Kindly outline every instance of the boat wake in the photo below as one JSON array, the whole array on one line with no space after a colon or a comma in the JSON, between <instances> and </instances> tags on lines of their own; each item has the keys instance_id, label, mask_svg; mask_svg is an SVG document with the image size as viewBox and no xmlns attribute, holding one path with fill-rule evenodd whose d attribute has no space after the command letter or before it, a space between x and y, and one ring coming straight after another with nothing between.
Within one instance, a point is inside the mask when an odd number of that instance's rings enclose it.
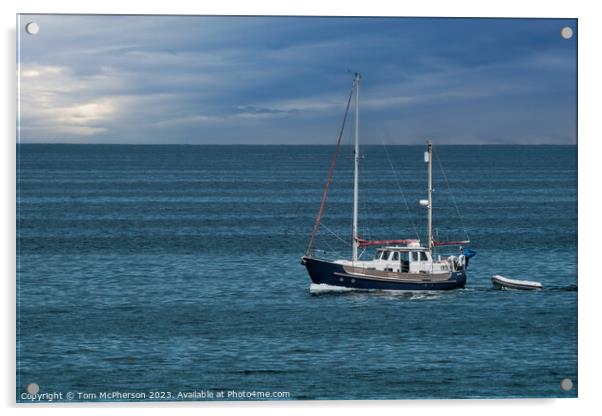
<instances>
[{"instance_id":1,"label":"boat wake","mask_svg":"<svg viewBox=\"0 0 602 416\"><path fill-rule=\"evenodd\" d=\"M366 291L364 290L360 290L352 288L348 288L339 286L335 286L326 284L320 284L310 283L310 293L317 295L327 293L340 293L349 292Z\"/></svg>"},{"instance_id":2,"label":"boat wake","mask_svg":"<svg viewBox=\"0 0 602 416\"><path fill-rule=\"evenodd\" d=\"M499 290L489 286L478 286L468 287L451 291L417 291L395 290L369 289L364 289L350 288L325 284L319 284L311 283L309 289L310 294L314 296L354 294L355 295L368 294L372 296L382 296L387 298L419 300L422 299L438 299L445 295L456 294L468 294L472 292L499 292ZM577 285L569 285L567 286L547 286L537 292L573 292L578 291ZM509 291L513 291L520 292L520 291L510 289Z\"/></svg>"},{"instance_id":3,"label":"boat wake","mask_svg":"<svg viewBox=\"0 0 602 416\"><path fill-rule=\"evenodd\" d=\"M334 295L353 294L355 295L368 294L372 296L380 296L393 299L409 299L413 300L430 299L439 299L442 295L442 291L418 291L396 290L370 289L360 289L343 287L324 284L319 284L311 283L309 290L311 295L319 296L322 295Z\"/></svg>"},{"instance_id":4,"label":"boat wake","mask_svg":"<svg viewBox=\"0 0 602 416\"><path fill-rule=\"evenodd\" d=\"M565 286L555 286L553 287L551 286L547 288L543 288L552 291L561 291L574 292L578 291L578 286L576 285L569 285Z\"/></svg>"}]
</instances>

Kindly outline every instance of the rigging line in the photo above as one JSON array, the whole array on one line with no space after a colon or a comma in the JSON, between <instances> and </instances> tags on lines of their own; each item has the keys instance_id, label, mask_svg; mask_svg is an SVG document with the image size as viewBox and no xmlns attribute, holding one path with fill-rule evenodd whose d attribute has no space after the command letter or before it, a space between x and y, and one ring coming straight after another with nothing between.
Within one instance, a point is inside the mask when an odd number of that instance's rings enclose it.
<instances>
[{"instance_id":1,"label":"rigging line","mask_svg":"<svg viewBox=\"0 0 602 416\"><path fill-rule=\"evenodd\" d=\"M373 235L367 219L361 222L361 231L359 235L365 237L369 240L372 240ZM370 207L368 202L369 198L365 195L368 193L364 191L359 194L360 202L362 205L362 212L370 212ZM364 248L358 255L358 259L361 259L362 255L366 252L368 248L364 246ZM365 152L361 151L360 154L362 155L362 159L367 157Z\"/></svg>"},{"instance_id":2,"label":"rigging line","mask_svg":"<svg viewBox=\"0 0 602 416\"><path fill-rule=\"evenodd\" d=\"M331 253L338 257L342 257L339 254L338 250L334 248L325 240L323 240L323 242L327 247L329 251L327 252L329 253ZM326 251L324 251L325 252L326 254Z\"/></svg>"},{"instance_id":3,"label":"rigging line","mask_svg":"<svg viewBox=\"0 0 602 416\"><path fill-rule=\"evenodd\" d=\"M458 216L460 220L463 230L465 234L466 240L470 240L463 218L461 214L458 206L453 192L451 189L447 176L440 160L436 152L432 151L434 157L437 161L440 169L443 174L446 184L448 191L449 192L456 210Z\"/></svg>"},{"instance_id":4,"label":"rigging line","mask_svg":"<svg viewBox=\"0 0 602 416\"><path fill-rule=\"evenodd\" d=\"M323 194L319 211L311 234L309 243L306 251L306 255L309 255L312 247L313 242L321 221L329 188L333 174L340 148L341 139L343 135L346 122L353 93L353 87L349 93L349 95L344 116L338 137L334 155L330 165L325 188Z\"/></svg>"},{"instance_id":5,"label":"rigging line","mask_svg":"<svg viewBox=\"0 0 602 416\"><path fill-rule=\"evenodd\" d=\"M316 249L312 250L313 252L320 253L320 252L329 257L335 256L334 257L334 258L338 258L342 257L338 251L334 248L327 242L326 241L322 241L322 242L327 248L327 250Z\"/></svg>"},{"instance_id":6,"label":"rigging line","mask_svg":"<svg viewBox=\"0 0 602 416\"><path fill-rule=\"evenodd\" d=\"M367 221L363 221L362 224L362 232L360 235L367 237L367 239L371 240L372 239L372 235L370 227L367 225ZM360 197L362 205L362 211L365 212L369 212L369 209L367 201L366 192L361 192Z\"/></svg>"},{"instance_id":7,"label":"rigging line","mask_svg":"<svg viewBox=\"0 0 602 416\"><path fill-rule=\"evenodd\" d=\"M324 224L322 223L321 225L336 238L341 241L345 244L350 247L352 247L352 244L342 238L328 227Z\"/></svg>"},{"instance_id":8,"label":"rigging line","mask_svg":"<svg viewBox=\"0 0 602 416\"><path fill-rule=\"evenodd\" d=\"M419 241L420 239L417 227L412 214L411 213L405 194L400 184L400 182L391 160L386 146L383 140L382 144L387 160L396 180L396 184L403 198L406 209L416 236Z\"/></svg>"},{"instance_id":9,"label":"rigging line","mask_svg":"<svg viewBox=\"0 0 602 416\"><path fill-rule=\"evenodd\" d=\"M370 226L368 226L368 219L362 222L362 232L359 234L364 238L371 240L373 239L373 234L372 234ZM368 205L368 199L366 196L366 192L361 192L360 196L362 207L363 212L370 212ZM361 259L362 255L367 251L368 247L364 247L364 248L358 255L358 259Z\"/></svg>"},{"instance_id":10,"label":"rigging line","mask_svg":"<svg viewBox=\"0 0 602 416\"><path fill-rule=\"evenodd\" d=\"M371 238L371 234L370 227L366 224L368 224L367 218L366 220L361 222L360 224L359 236ZM367 201L368 199L366 195L367 193L365 190L359 194L359 198L361 206L361 212L370 212L369 207ZM365 154L362 150L360 153L363 159ZM361 256L361 252L358 257L359 259Z\"/></svg>"}]
</instances>

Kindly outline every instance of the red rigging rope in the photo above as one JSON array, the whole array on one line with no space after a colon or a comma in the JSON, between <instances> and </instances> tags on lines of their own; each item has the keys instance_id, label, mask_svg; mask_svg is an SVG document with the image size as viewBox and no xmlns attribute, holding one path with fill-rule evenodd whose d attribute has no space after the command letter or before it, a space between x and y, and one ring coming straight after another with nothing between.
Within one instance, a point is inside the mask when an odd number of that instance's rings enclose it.
<instances>
[{"instance_id":1,"label":"red rigging rope","mask_svg":"<svg viewBox=\"0 0 602 416\"><path fill-rule=\"evenodd\" d=\"M333 157L330 164L326 183L316 221L314 225L306 252L306 256L309 256L312 248L313 242L317 233L325 207L325 204L329 188L331 182L340 148L340 145L344 130L350 106L353 90L353 88L349 94L345 112L341 127Z\"/></svg>"}]
</instances>

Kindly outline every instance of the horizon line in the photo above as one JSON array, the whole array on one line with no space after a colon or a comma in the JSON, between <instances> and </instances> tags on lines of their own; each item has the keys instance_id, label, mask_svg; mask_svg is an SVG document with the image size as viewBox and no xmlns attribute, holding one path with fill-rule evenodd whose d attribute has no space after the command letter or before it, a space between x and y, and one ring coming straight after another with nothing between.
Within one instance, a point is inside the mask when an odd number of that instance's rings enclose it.
<instances>
[{"instance_id":1,"label":"horizon line","mask_svg":"<svg viewBox=\"0 0 602 416\"><path fill-rule=\"evenodd\" d=\"M17 142L16 145L58 145L95 146L290 146L294 147L307 146L336 146L336 143L330 144L318 144L306 143L302 144L292 143L225 143L221 144L215 143L105 143L101 142L95 143L78 143L56 142L39 142L21 143ZM577 146L579 143L448 143L442 144L432 143L438 147L443 146ZM382 144L363 144L360 146L423 146L423 143L401 144L384 143ZM343 146L353 146L353 144L340 144Z\"/></svg>"}]
</instances>

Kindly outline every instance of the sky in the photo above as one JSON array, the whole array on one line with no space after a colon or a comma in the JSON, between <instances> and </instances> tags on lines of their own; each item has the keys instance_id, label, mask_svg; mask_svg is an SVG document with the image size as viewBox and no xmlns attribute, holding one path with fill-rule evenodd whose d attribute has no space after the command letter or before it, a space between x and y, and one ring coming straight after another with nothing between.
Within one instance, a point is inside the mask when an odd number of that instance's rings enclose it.
<instances>
[{"instance_id":1,"label":"sky","mask_svg":"<svg viewBox=\"0 0 602 416\"><path fill-rule=\"evenodd\" d=\"M426 137L438 144L576 144L577 22L573 19L483 19L169 16L21 15L18 30L19 143L229 144L335 144L352 82L351 71L362 72L360 99L360 129L362 144L423 144ZM40 29L36 36L25 33L25 25L35 20ZM569 39L561 37L561 28L571 26L575 35Z\"/></svg>"}]
</instances>

